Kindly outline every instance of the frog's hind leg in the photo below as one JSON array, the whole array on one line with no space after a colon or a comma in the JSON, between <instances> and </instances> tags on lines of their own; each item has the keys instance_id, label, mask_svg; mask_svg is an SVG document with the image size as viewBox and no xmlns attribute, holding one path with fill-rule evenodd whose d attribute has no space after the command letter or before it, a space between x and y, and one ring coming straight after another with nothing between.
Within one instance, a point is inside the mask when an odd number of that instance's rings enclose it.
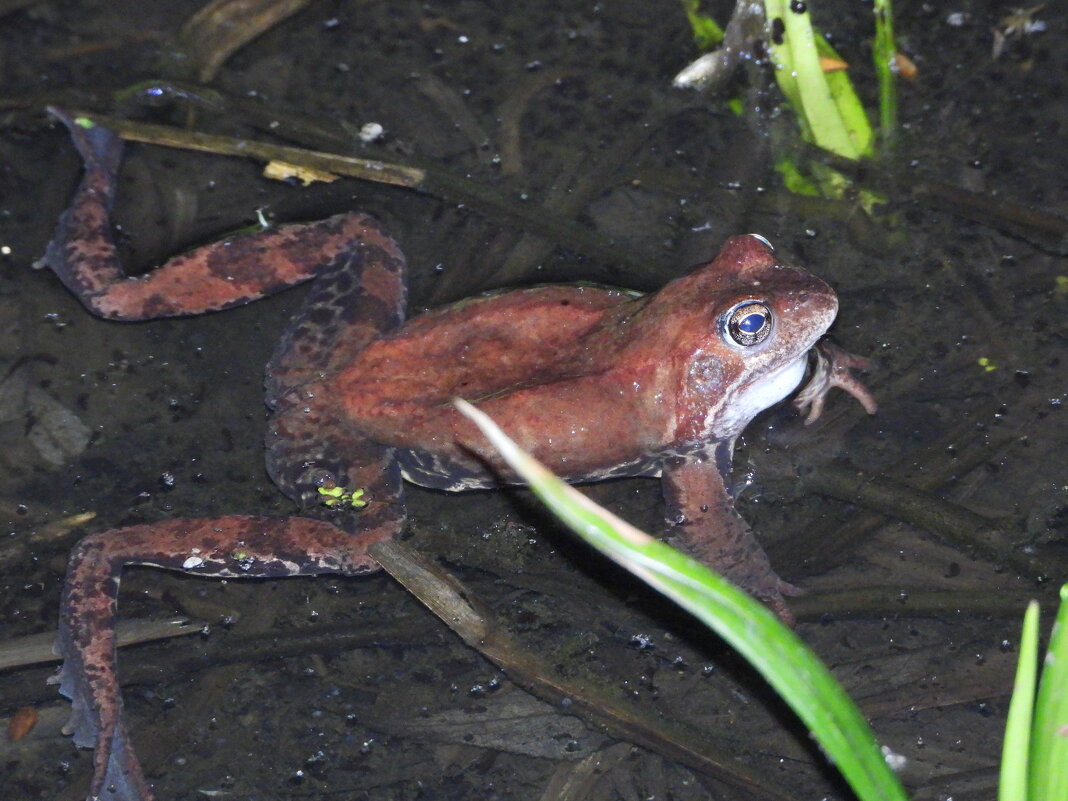
<instances>
[{"instance_id":1,"label":"frog's hind leg","mask_svg":"<svg viewBox=\"0 0 1068 801\"><path fill-rule=\"evenodd\" d=\"M204 246L174 258L142 277L126 277L111 236L110 216L123 144L113 132L51 108L50 113L69 128L73 142L85 162L85 171L68 210L61 217L54 237L37 266L50 268L91 313L109 319L128 321L197 314L242 305L312 278L331 265L348 258L352 248L362 241L368 228L377 233L377 224L364 214L342 214L315 223L290 225L234 236Z\"/></svg>"},{"instance_id":2,"label":"frog's hind leg","mask_svg":"<svg viewBox=\"0 0 1068 801\"><path fill-rule=\"evenodd\" d=\"M339 424L337 411L315 405L296 406L289 395L269 421L266 439L266 461L268 473L279 488L299 505L302 514L325 519L349 532L365 546L397 536L401 532L406 518L403 500L403 483L400 469L392 449L371 441L353 429Z\"/></svg>"},{"instance_id":3,"label":"frog's hind leg","mask_svg":"<svg viewBox=\"0 0 1068 801\"><path fill-rule=\"evenodd\" d=\"M106 531L84 538L72 553L63 593L55 652L64 661L56 679L61 693L72 700L72 715L63 732L73 735L76 746L95 748L93 777L88 797L124 801L151 801L154 797L131 746L122 716L122 701L116 674L115 616L121 573L125 565L146 565L207 577L230 578L295 576L327 573L358 574L379 569L366 551L366 543L325 522L303 518L280 519L240 516L205 519L179 519Z\"/></svg>"},{"instance_id":4,"label":"frog's hind leg","mask_svg":"<svg viewBox=\"0 0 1068 801\"><path fill-rule=\"evenodd\" d=\"M373 340L397 328L404 320L407 300L406 263L399 246L377 221L366 215L360 215L360 226L354 230L346 248L321 268L303 303L279 341L267 367L267 404L272 408L297 387L309 385L348 363Z\"/></svg>"},{"instance_id":5,"label":"frog's hind leg","mask_svg":"<svg viewBox=\"0 0 1068 801\"><path fill-rule=\"evenodd\" d=\"M326 268L312 285L301 308L279 342L266 370L267 405L272 411L266 439L268 472L277 485L310 515L323 515L323 503L332 503L329 520L369 541L396 536L404 523L401 474L391 449L376 443L346 423L329 378L348 363L371 342L399 326L404 318L406 302L405 261L395 241L369 219L348 251ZM331 485L345 493L363 492L357 503L320 494Z\"/></svg>"}]
</instances>

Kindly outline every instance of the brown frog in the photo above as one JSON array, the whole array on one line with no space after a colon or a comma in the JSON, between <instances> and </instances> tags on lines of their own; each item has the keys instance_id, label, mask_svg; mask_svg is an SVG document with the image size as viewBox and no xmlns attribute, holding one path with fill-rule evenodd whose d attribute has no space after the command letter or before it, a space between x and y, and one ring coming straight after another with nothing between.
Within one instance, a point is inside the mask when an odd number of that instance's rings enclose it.
<instances>
[{"instance_id":1,"label":"brown frog","mask_svg":"<svg viewBox=\"0 0 1068 801\"><path fill-rule=\"evenodd\" d=\"M492 487L515 479L475 428L450 402L460 396L490 414L522 447L569 481L593 481L622 476L662 477L672 540L788 616L782 596L796 590L775 575L762 548L735 509L727 484L734 441L753 417L799 387L814 352L816 368L799 401L817 416L830 386L844 387L873 413L875 402L849 371L865 362L826 344L813 350L837 314L837 296L823 280L778 260L766 240L754 235L730 238L716 258L649 295L592 286L542 286L484 295L405 320L404 255L373 218L356 212L224 240L173 259L144 277L125 277L111 241L109 220L122 144L111 131L51 110L67 126L86 165L82 181L42 260L96 316L123 321L196 314L239 305L315 277L316 282L267 366L267 469L272 479L307 515L282 519L248 516L174 520L101 532L81 541L72 556L63 598L59 641L61 691L74 702L68 730L80 746L96 748L90 798L142 801L153 797L128 740L115 673L114 617L119 580L123 565L149 565L212 577L292 576L325 573L361 574L379 569L366 548L399 533L405 523L402 480L449 491Z\"/></svg>"}]
</instances>

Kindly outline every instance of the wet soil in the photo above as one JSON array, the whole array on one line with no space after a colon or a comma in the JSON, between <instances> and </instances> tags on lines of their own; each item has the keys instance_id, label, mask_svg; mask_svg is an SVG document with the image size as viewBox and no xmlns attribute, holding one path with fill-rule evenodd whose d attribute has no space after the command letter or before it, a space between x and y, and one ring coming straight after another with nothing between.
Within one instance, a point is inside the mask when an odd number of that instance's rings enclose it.
<instances>
[{"instance_id":1,"label":"wet soil","mask_svg":"<svg viewBox=\"0 0 1068 801\"><path fill-rule=\"evenodd\" d=\"M754 230L835 286L842 300L835 341L873 360L867 380L882 405L874 418L841 395L821 423L807 429L788 408L770 410L749 427L735 460L740 505L783 576L805 588L798 631L831 665L889 748L907 759L901 775L916 799L992 797L1023 597L1051 600L1068 573L1066 243L915 195L916 182L937 182L1068 218L1068 118L1064 10L1051 3L1035 12L1047 30L1012 34L994 59L994 33L1012 9L1003 3L896 4L898 37L920 72L900 88L901 133L885 158L880 213L869 219L853 200L818 202L786 194L770 165L794 124L758 68L732 89L754 110L739 118L717 97L672 90L670 80L695 54L682 10L671 0L602 3L330 2L313 4L229 57L209 84L223 94L222 110L192 110L153 91L114 94L144 81L197 79L175 41L197 2L39 2L0 16L0 497L0 636L5 641L54 629L66 553L82 532L178 516L293 512L263 472L262 366L302 295L301 288L216 316L128 325L92 319L48 272L33 271L80 170L65 134L42 114L47 103L426 166L596 232L620 257L585 250L571 238L528 235L508 214L448 192L420 193L353 180L304 188L265 180L252 162L141 145L129 146L118 210L119 237L134 272L265 214L280 221L311 219L358 207L382 217L408 252L415 310L495 287L556 280L592 280L651 290L715 253L726 236ZM613 744L597 727L527 696L386 577L216 583L141 569L124 578L123 616L192 615L209 623L201 635L122 651L129 730L161 799L195 798L204 789L243 799L559 798L552 788L592 754L602 762L589 799L752 798L732 785L635 746ZM796 798L849 797L798 724L751 671L678 612L577 545L521 492L450 495L411 489L409 544L440 559L537 651L555 654L562 673L591 677L657 715L721 741L724 755ZM43 683L51 668L32 667L0 674L0 716L34 705L41 720L22 741L1 743L0 795L14 799L79 798L92 761L58 733L69 708ZM815 491L828 471L858 471L924 490L933 504L980 514L992 533L978 554L935 531ZM867 6L823 0L814 17L848 61L863 97L873 98ZM632 479L588 488L594 497L655 533L663 528L657 483ZM365 146L352 134L371 121L385 127L382 141ZM61 521L83 511L97 516L78 530ZM221 656L241 647L253 655L231 664ZM295 637L312 637L305 653L285 647ZM731 5L720 1L707 10L725 21ZM1037 569L1010 566L1023 553Z\"/></svg>"}]
</instances>

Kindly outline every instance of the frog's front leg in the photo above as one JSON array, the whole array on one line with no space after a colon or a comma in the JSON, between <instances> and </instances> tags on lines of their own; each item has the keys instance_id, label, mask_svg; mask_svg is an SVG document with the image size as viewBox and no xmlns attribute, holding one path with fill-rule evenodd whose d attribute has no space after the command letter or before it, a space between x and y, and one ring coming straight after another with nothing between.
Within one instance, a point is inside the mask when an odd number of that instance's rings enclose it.
<instances>
[{"instance_id":1,"label":"frog's front leg","mask_svg":"<svg viewBox=\"0 0 1068 801\"><path fill-rule=\"evenodd\" d=\"M730 465L732 442L719 443L711 454L670 459L663 466L663 485L671 543L694 556L768 604L785 621L792 624L793 618L782 595L797 595L802 591L779 578L772 568L766 553L745 521L736 511L727 483Z\"/></svg>"},{"instance_id":2,"label":"frog's front leg","mask_svg":"<svg viewBox=\"0 0 1068 801\"><path fill-rule=\"evenodd\" d=\"M231 578L312 575L325 573L360 574L379 569L366 550L375 537L354 536L329 523L308 518L281 519L245 516L229 516L210 519L181 519L106 531L83 538L72 555L64 588L58 639L54 650L64 660L57 679L61 693L72 700L72 716L64 730L80 747L94 747L94 774L87 799L112 799L116 801L150 801L154 797L133 751L122 718L122 703L116 672L115 618L121 571L125 565L146 565L209 577Z\"/></svg>"},{"instance_id":3,"label":"frog's front leg","mask_svg":"<svg viewBox=\"0 0 1068 801\"><path fill-rule=\"evenodd\" d=\"M793 402L794 407L806 414L805 425L813 424L821 415L830 388L837 387L855 397L868 414L876 414L878 407L876 399L859 379L853 375L853 370L866 370L869 365L868 359L845 351L824 338L813 349L815 360L811 376L805 387L798 393Z\"/></svg>"}]
</instances>

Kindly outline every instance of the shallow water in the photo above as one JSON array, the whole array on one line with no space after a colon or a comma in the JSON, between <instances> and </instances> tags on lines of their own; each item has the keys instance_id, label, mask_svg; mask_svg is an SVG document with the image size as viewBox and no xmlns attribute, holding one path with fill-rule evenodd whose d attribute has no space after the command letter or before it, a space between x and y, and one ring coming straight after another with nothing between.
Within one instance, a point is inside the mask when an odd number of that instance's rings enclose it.
<instances>
[{"instance_id":1,"label":"shallow water","mask_svg":"<svg viewBox=\"0 0 1068 801\"><path fill-rule=\"evenodd\" d=\"M995 61L992 34L1009 7L977 2L958 4L953 25L941 7L899 3L897 30L920 75L900 88L902 126L883 215L873 222L848 203L807 202L785 195L768 166L768 147L790 124L769 121L772 94L756 131L717 100L670 89L670 78L694 55L680 8L669 1L577 5L549 3L316 3L233 55L212 85L228 94L329 128L285 141L337 151L336 124L381 123L387 134L373 155L432 166L596 231L628 258L622 263L520 232L514 220L465 200L351 181L302 189L265 181L251 162L140 145L129 146L117 219L135 269L254 220L258 208L281 220L308 219L358 207L382 216L409 253L415 310L495 287L551 280L597 280L649 290L716 252L727 235L754 230L836 287L842 300L835 341L874 362L867 379L882 407L872 419L844 396L834 398L825 424L806 429L788 409L772 410L751 426L735 462L743 509L783 576L811 591L800 628L858 699L883 741L910 760L903 775L917 798L990 796L1014 654L1017 594L1044 593L1066 578L1065 368L1065 260L1041 238L1017 236L911 199L914 181L939 181L1068 217L1065 81L1064 21L1054 3L1036 13L1050 29L1011 40ZM54 629L65 555L80 533L54 528L66 515L94 511L86 531L180 515L292 511L262 470L262 368L302 289L215 316L129 325L91 319L50 274L33 270L79 170L65 134L38 114L45 102L112 111L108 94L146 79L182 77L170 41L197 3L40 3L0 18L5 82L0 149L0 349L0 520L5 521L0 584L0 636L5 640ZM123 615L193 614L212 623L209 634L123 651L129 729L161 799L195 798L195 789L227 789L235 798L533 798L591 752L605 765L590 799L748 797L726 784L640 748L618 750L576 718L534 705L491 664L467 648L385 577L226 584L133 570L124 583ZM592 677L668 720L701 731L793 798L844 795L804 734L748 671L669 608L570 542L521 492L452 496L411 490L411 545L442 558L539 651L558 655L562 673ZM897 519L861 524L863 509L800 490L797 478L842 464L922 488L998 522L997 547L1033 546L1046 575L1021 577ZM42 684L48 670L33 668L0 674L0 713L35 704L42 722L19 744L3 744L0 788L7 799L76 798L86 785L91 758L57 733L69 707ZM824 1L815 13L870 98L867 7ZM590 487L591 494L653 531L662 524L656 482L635 480ZM879 589L902 599L864 615L819 615L837 591ZM197 111L196 127L267 140L236 103L223 116ZM323 639L304 656L274 656L271 644L313 630ZM953 593L937 613L917 614L905 601L924 589ZM180 125L187 115L126 104L115 112ZM260 635L256 660L225 666L218 656ZM352 648L350 634L369 627L373 645ZM72 419L91 435L80 451Z\"/></svg>"}]
</instances>

